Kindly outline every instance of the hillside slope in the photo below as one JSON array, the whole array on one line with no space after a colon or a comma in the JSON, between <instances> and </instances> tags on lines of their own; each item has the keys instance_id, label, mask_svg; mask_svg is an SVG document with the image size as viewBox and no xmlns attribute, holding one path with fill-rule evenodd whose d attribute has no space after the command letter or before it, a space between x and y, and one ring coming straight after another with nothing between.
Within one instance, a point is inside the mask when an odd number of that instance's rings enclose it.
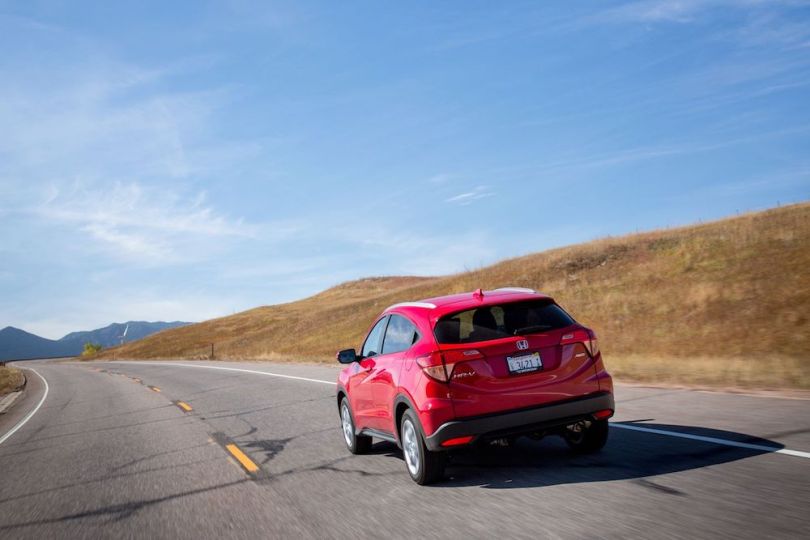
<instances>
[{"instance_id":1,"label":"hillside slope","mask_svg":"<svg viewBox=\"0 0 810 540\"><path fill-rule=\"evenodd\" d=\"M337 349L359 345L368 325L381 310L394 302L506 285L531 287L552 295L579 321L597 330L607 363L619 377L667 382L809 388L810 380L810 204L805 203L694 226L604 239L507 260L480 270L435 278L373 278L347 283L298 302L257 308L230 316L164 332L107 352L106 356L141 358L200 358L208 355L214 342L218 359L268 358L329 359Z\"/></svg>"}]
</instances>

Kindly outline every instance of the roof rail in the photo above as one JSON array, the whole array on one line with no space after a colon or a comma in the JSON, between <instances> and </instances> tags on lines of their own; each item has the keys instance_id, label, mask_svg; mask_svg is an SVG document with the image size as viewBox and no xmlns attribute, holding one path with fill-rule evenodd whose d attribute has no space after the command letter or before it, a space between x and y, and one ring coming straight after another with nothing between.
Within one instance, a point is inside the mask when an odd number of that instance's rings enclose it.
<instances>
[{"instance_id":1,"label":"roof rail","mask_svg":"<svg viewBox=\"0 0 810 540\"><path fill-rule=\"evenodd\" d=\"M428 309L435 309L436 305L431 303L425 302L402 302L389 306L385 311L400 307L416 307Z\"/></svg>"},{"instance_id":2,"label":"roof rail","mask_svg":"<svg viewBox=\"0 0 810 540\"><path fill-rule=\"evenodd\" d=\"M529 288L517 287L501 287L501 288L494 289L494 291L507 292L532 293L537 293L537 291L533 289Z\"/></svg>"}]
</instances>

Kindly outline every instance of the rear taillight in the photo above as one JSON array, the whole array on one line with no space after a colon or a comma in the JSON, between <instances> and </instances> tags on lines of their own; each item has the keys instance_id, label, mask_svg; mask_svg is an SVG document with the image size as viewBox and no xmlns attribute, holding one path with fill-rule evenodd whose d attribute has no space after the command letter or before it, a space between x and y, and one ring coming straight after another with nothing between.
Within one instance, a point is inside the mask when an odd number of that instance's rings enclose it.
<instances>
[{"instance_id":1,"label":"rear taillight","mask_svg":"<svg viewBox=\"0 0 810 540\"><path fill-rule=\"evenodd\" d=\"M570 333L564 334L561 338L560 344L563 345L577 343L582 343L591 357L595 357L599 352L598 341L596 335L591 331L583 329L577 329Z\"/></svg>"},{"instance_id":2,"label":"rear taillight","mask_svg":"<svg viewBox=\"0 0 810 540\"><path fill-rule=\"evenodd\" d=\"M429 355L418 357L416 361L426 375L435 380L442 382L449 382L456 374L458 378L467 379L476 375L475 370L466 361L474 360L484 358L484 355L478 349L456 349L438 352L434 352Z\"/></svg>"},{"instance_id":3,"label":"rear taillight","mask_svg":"<svg viewBox=\"0 0 810 540\"><path fill-rule=\"evenodd\" d=\"M425 374L429 377L440 382L445 382L449 381L453 370L453 364L448 366L440 352L435 352L429 355L416 358L416 363L420 366Z\"/></svg>"},{"instance_id":4,"label":"rear taillight","mask_svg":"<svg viewBox=\"0 0 810 540\"><path fill-rule=\"evenodd\" d=\"M603 410L597 411L597 412L593 414L594 418L598 420L606 419L612 416L613 414L613 410L611 409L605 409Z\"/></svg>"},{"instance_id":5,"label":"rear taillight","mask_svg":"<svg viewBox=\"0 0 810 540\"><path fill-rule=\"evenodd\" d=\"M590 347L587 342L585 345L591 357L595 357L599 352L598 340L594 334L590 340Z\"/></svg>"}]
</instances>

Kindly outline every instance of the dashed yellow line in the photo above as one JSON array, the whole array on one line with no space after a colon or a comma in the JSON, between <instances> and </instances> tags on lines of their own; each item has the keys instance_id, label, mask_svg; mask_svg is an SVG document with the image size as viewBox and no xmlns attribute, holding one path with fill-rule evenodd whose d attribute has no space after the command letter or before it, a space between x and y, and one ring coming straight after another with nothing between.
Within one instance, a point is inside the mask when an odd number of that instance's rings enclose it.
<instances>
[{"instance_id":1,"label":"dashed yellow line","mask_svg":"<svg viewBox=\"0 0 810 540\"><path fill-rule=\"evenodd\" d=\"M231 443L226 445L225 447L234 457L248 472L253 473L257 472L259 469L258 465L257 465L245 454L241 450L237 445Z\"/></svg>"},{"instance_id":2,"label":"dashed yellow line","mask_svg":"<svg viewBox=\"0 0 810 540\"><path fill-rule=\"evenodd\" d=\"M186 403L182 401L178 401L177 400L176 405L186 412L190 412L193 410L191 406Z\"/></svg>"},{"instance_id":3,"label":"dashed yellow line","mask_svg":"<svg viewBox=\"0 0 810 540\"><path fill-rule=\"evenodd\" d=\"M152 386L148 386L149 389L155 392L160 393L161 391L158 387Z\"/></svg>"}]
</instances>

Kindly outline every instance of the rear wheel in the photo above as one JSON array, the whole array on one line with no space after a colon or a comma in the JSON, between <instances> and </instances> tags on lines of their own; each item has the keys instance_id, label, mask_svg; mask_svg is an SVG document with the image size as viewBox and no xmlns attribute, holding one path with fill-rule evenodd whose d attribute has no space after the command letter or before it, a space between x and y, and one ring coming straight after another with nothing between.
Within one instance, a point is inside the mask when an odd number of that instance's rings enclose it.
<instances>
[{"instance_id":1,"label":"rear wheel","mask_svg":"<svg viewBox=\"0 0 810 540\"><path fill-rule=\"evenodd\" d=\"M607 442L609 430L608 420L585 421L581 421L566 427L563 436L570 448L578 453L585 454L597 452L603 448Z\"/></svg>"},{"instance_id":2,"label":"rear wheel","mask_svg":"<svg viewBox=\"0 0 810 540\"><path fill-rule=\"evenodd\" d=\"M431 452L426 446L416 416L412 411L407 410L402 417L400 434L402 446L408 472L413 480L420 485L425 485L436 481L442 478L446 462L446 456L444 452Z\"/></svg>"},{"instance_id":3,"label":"rear wheel","mask_svg":"<svg viewBox=\"0 0 810 540\"><path fill-rule=\"evenodd\" d=\"M342 398L340 409L342 428L344 439L349 450L352 454L362 454L368 452L371 447L372 440L370 436L357 435L353 417L349 405L348 398Z\"/></svg>"}]
</instances>

